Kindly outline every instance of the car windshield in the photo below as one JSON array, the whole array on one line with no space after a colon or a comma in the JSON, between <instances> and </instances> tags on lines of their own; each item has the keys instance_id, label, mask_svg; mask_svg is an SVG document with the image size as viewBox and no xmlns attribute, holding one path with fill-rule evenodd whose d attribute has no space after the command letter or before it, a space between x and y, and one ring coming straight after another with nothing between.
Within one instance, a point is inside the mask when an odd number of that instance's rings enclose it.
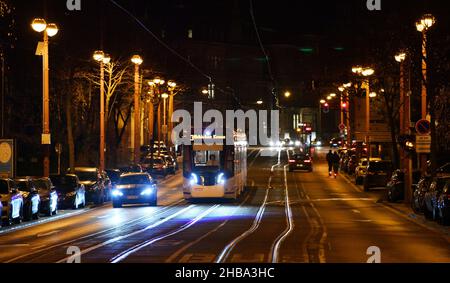
<instances>
[{"instance_id":1,"label":"car windshield","mask_svg":"<svg viewBox=\"0 0 450 283\"><path fill-rule=\"evenodd\" d=\"M97 173L95 171L91 172L83 171L77 171L75 172L79 179L79 180L83 182L88 181L97 181Z\"/></svg>"},{"instance_id":2,"label":"car windshield","mask_svg":"<svg viewBox=\"0 0 450 283\"><path fill-rule=\"evenodd\" d=\"M43 180L34 180L33 182L36 188L39 189L47 190L51 189L49 187L49 183Z\"/></svg>"},{"instance_id":3,"label":"car windshield","mask_svg":"<svg viewBox=\"0 0 450 283\"><path fill-rule=\"evenodd\" d=\"M0 194L7 194L9 193L7 181L3 180L0 180Z\"/></svg>"},{"instance_id":4,"label":"car windshield","mask_svg":"<svg viewBox=\"0 0 450 283\"><path fill-rule=\"evenodd\" d=\"M19 191L28 192L32 191L31 190L30 185L29 187L28 181L17 181L16 184Z\"/></svg>"},{"instance_id":5,"label":"car windshield","mask_svg":"<svg viewBox=\"0 0 450 283\"><path fill-rule=\"evenodd\" d=\"M120 178L119 184L123 185L142 184L147 184L151 183L151 180L148 175L132 175L128 176L124 176Z\"/></svg>"},{"instance_id":6,"label":"car windshield","mask_svg":"<svg viewBox=\"0 0 450 283\"><path fill-rule=\"evenodd\" d=\"M381 172L379 171L385 172L390 170L391 168L391 163L389 162L382 162L376 161L378 162L370 162L369 167L369 171L372 172Z\"/></svg>"},{"instance_id":7,"label":"car windshield","mask_svg":"<svg viewBox=\"0 0 450 283\"><path fill-rule=\"evenodd\" d=\"M62 176L60 177L51 177L51 180L53 184L54 184L58 191L71 191L75 189L77 185L76 178L71 176Z\"/></svg>"}]
</instances>

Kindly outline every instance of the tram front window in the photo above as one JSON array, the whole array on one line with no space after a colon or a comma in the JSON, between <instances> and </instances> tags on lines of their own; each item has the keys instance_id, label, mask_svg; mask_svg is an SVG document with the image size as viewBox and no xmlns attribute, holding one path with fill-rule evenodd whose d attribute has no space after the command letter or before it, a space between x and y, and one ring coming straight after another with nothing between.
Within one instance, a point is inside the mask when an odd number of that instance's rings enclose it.
<instances>
[{"instance_id":1,"label":"tram front window","mask_svg":"<svg viewBox=\"0 0 450 283\"><path fill-rule=\"evenodd\" d=\"M194 152L194 166L197 167L214 167L219 168L221 163L220 160L220 152L218 151L198 151Z\"/></svg>"}]
</instances>

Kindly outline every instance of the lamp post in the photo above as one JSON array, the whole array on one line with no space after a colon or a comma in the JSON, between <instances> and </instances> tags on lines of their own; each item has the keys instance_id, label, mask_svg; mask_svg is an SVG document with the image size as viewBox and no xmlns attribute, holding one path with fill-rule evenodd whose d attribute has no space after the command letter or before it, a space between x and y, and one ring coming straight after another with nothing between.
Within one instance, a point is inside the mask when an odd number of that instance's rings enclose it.
<instances>
[{"instance_id":1,"label":"lamp post","mask_svg":"<svg viewBox=\"0 0 450 283\"><path fill-rule=\"evenodd\" d=\"M134 78L134 121L135 119L134 126L134 163L137 164L140 162L140 132L141 134L140 127L140 79L139 66L143 63L143 59L138 55L134 55L131 59L131 62L135 65Z\"/></svg>"},{"instance_id":2,"label":"lamp post","mask_svg":"<svg viewBox=\"0 0 450 283\"><path fill-rule=\"evenodd\" d=\"M399 113L400 119L400 135L408 135L410 130L409 131L410 121L410 96L406 94L405 81L405 71L404 62L407 56L405 52L400 52L394 56L395 60L399 63L400 67L400 109ZM412 199L412 193L411 189L412 183L412 161L410 157L402 150L400 152L401 166L404 171L405 180L405 184L404 189L405 189L404 198L405 203L410 203Z\"/></svg>"},{"instance_id":3,"label":"lamp post","mask_svg":"<svg viewBox=\"0 0 450 283\"><path fill-rule=\"evenodd\" d=\"M111 59L109 55L106 54L102 51L95 51L93 57L99 63L100 67L100 134L99 157L99 169L103 172L105 168L105 105L104 82L104 66L110 63Z\"/></svg>"},{"instance_id":4,"label":"lamp post","mask_svg":"<svg viewBox=\"0 0 450 283\"><path fill-rule=\"evenodd\" d=\"M371 154L370 141L370 102L371 94L373 98L373 94L370 91L370 82L368 78L368 77L373 75L375 73L374 69L367 67L353 67L352 72L363 77L364 77L362 87L366 90L365 105L366 118L365 121L365 132L366 134L365 141L367 145L368 150L367 151L368 157L369 159Z\"/></svg>"},{"instance_id":5,"label":"lamp post","mask_svg":"<svg viewBox=\"0 0 450 283\"><path fill-rule=\"evenodd\" d=\"M427 107L427 31L435 24L435 20L434 16L430 14L426 14L420 19L416 23L416 27L418 31L422 33L422 75L423 75L421 95L421 113L422 119L426 119L428 114Z\"/></svg>"},{"instance_id":6,"label":"lamp post","mask_svg":"<svg viewBox=\"0 0 450 283\"><path fill-rule=\"evenodd\" d=\"M50 173L50 151L51 137L49 119L49 37L55 36L58 32L58 28L56 24L52 23L47 24L47 22L43 19L37 18L33 20L31 26L36 32L43 33L43 42L39 42L38 46L37 55L43 56L43 122L42 143L44 146L44 158L43 162L44 172L44 177L48 177Z\"/></svg>"}]
</instances>

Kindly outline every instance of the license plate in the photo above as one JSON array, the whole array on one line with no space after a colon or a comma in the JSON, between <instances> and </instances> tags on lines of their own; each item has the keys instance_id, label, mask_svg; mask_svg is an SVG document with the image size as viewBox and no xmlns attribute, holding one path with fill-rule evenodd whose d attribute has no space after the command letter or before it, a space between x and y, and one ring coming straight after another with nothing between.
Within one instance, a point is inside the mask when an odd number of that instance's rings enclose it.
<instances>
[{"instance_id":1,"label":"license plate","mask_svg":"<svg viewBox=\"0 0 450 283\"><path fill-rule=\"evenodd\" d=\"M127 199L131 200L135 200L139 198L138 196L128 196Z\"/></svg>"}]
</instances>

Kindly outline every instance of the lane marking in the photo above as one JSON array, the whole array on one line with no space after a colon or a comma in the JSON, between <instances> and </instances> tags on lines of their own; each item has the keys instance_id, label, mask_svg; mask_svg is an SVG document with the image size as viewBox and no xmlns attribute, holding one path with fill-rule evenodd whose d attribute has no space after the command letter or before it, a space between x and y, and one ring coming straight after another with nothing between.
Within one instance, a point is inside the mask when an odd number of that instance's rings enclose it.
<instances>
[{"instance_id":1,"label":"lane marking","mask_svg":"<svg viewBox=\"0 0 450 283\"><path fill-rule=\"evenodd\" d=\"M27 247L31 245L29 244L9 244L5 245L0 245L0 248L5 248L20 247Z\"/></svg>"},{"instance_id":2,"label":"lane marking","mask_svg":"<svg viewBox=\"0 0 450 283\"><path fill-rule=\"evenodd\" d=\"M175 230L171 232L146 241L132 247L112 258L110 262L113 263L117 263L122 261L131 255L148 246L154 243L164 239L182 232L194 225L213 211L222 205L214 205L207 210L202 213L188 223Z\"/></svg>"},{"instance_id":3,"label":"lane marking","mask_svg":"<svg viewBox=\"0 0 450 283\"><path fill-rule=\"evenodd\" d=\"M56 231L52 231L45 233L38 234L36 235L38 238L43 237L50 236L58 233L62 231L60 230L54 230Z\"/></svg>"}]
</instances>

